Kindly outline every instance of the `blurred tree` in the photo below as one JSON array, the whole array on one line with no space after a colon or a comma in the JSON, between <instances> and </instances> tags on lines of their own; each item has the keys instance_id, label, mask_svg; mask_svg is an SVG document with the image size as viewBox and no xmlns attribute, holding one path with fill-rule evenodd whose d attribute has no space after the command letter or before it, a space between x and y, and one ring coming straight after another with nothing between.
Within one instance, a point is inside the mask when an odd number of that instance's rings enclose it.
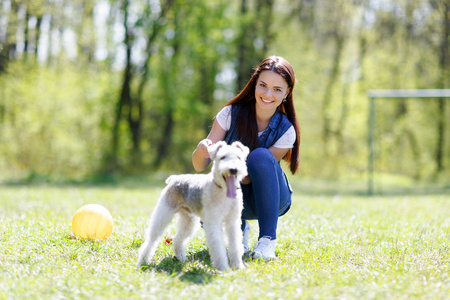
<instances>
[{"instance_id":1,"label":"blurred tree","mask_svg":"<svg viewBox=\"0 0 450 300\"><path fill-rule=\"evenodd\" d=\"M392 55L399 58L391 63L389 67L389 72L392 76L391 88L449 88L449 70L450 66L449 49L449 10L450 3L431 0L429 2L419 1L405 1L393 2L377 11L377 21L374 28L374 32L378 37L378 46L385 45L387 49L391 49ZM389 131L393 128L403 128L395 131L398 136L394 140L399 149L403 138L408 142L408 149L412 154L414 162L420 162L424 152L424 143L418 143L420 132L415 125L404 121L410 117L409 100L399 99L396 103L395 111ZM428 115L424 116L430 124L436 124L436 132L429 136L435 146L433 157L435 168L435 176L442 172L445 166L444 153L446 149L445 141L446 123L446 99L439 99L436 106L435 103L429 103L427 107L436 107L434 113L427 109ZM425 74L421 61L428 61L430 57L436 60L434 65L438 72L431 72L435 75ZM413 67L417 69L415 82L410 80L406 70ZM420 164L416 164L415 177L420 179L423 168Z\"/></svg>"},{"instance_id":2,"label":"blurred tree","mask_svg":"<svg viewBox=\"0 0 450 300\"><path fill-rule=\"evenodd\" d=\"M72 21L74 24L74 28L77 38L77 49L79 53L80 58L87 60L86 64L90 65L94 64L94 58L96 49L96 45L98 37L95 36L94 17L94 12L95 2L88 0L77 0L73 5L75 6L74 9L80 17Z\"/></svg>"},{"instance_id":3,"label":"blurred tree","mask_svg":"<svg viewBox=\"0 0 450 300\"><path fill-rule=\"evenodd\" d=\"M269 54L285 56L294 66L298 80L296 102L303 129L302 155L306 174L331 176L365 171L367 90L375 88L449 88L449 1L427 0L372 1L368 0L287 0L283 1L263 0L171 0L167 1L127 0L37 0L2 0L0 10L0 173L6 165L18 166L23 172L75 174L77 167L91 173L101 164L88 165L92 159L104 163L109 171L129 172L146 168L191 171L191 150L209 131L214 114L244 86L256 65ZM396 101L379 106L379 136L384 138L383 147L389 157L380 161L380 170L423 177L434 173L447 174L449 160L448 99L436 102Z\"/></svg>"},{"instance_id":4,"label":"blurred tree","mask_svg":"<svg viewBox=\"0 0 450 300\"><path fill-rule=\"evenodd\" d=\"M331 154L331 145L334 138L340 145L334 149L340 149L336 153L337 155L344 145L343 134L347 121L348 101L347 96L346 87L342 85L342 96L340 109L336 110L337 106L337 92L340 87L340 80L346 71L341 69L345 58L345 46L352 37L352 25L360 23L359 20L361 14L358 10L358 1L354 2L345 0L329 1L317 0L315 1L307 0L292 1L292 15L298 18L299 22L305 28L311 39L320 50L329 58L325 58L329 65L326 70L319 70L326 73L323 79L324 83L321 85L322 103L320 111L322 131L323 155L326 157ZM340 115L335 112L340 111Z\"/></svg>"},{"instance_id":5,"label":"blurred tree","mask_svg":"<svg viewBox=\"0 0 450 300\"><path fill-rule=\"evenodd\" d=\"M212 117L217 111L217 107L223 99L215 93L218 89L217 76L220 76L221 67L227 64L231 39L230 26L233 22L224 16L229 12L229 2L223 0L211 2L196 0L188 3L180 1L173 7L173 11L168 19L163 45L159 49L158 57L154 76L160 91L157 95L153 94L148 96L159 100L150 105L153 126L148 130L151 149L157 150L152 157L153 166L172 167L179 164L186 171L192 171L189 151L184 150L194 148L198 140L205 137L212 123Z\"/></svg>"},{"instance_id":6,"label":"blurred tree","mask_svg":"<svg viewBox=\"0 0 450 300\"><path fill-rule=\"evenodd\" d=\"M271 22L268 20L272 20L273 8L274 0L255 0L253 4L248 0L241 0L240 7L240 27L238 33L237 47L238 51L237 66L237 92L241 91L245 86L249 79L252 73L252 68L256 67L265 58L268 53L269 46L273 37L271 30Z\"/></svg>"},{"instance_id":7,"label":"blurred tree","mask_svg":"<svg viewBox=\"0 0 450 300\"><path fill-rule=\"evenodd\" d=\"M439 72L439 76L437 84L437 88L450 88L450 7L450 1L444 1L430 0L431 6L437 15L438 20L435 24L440 24L439 28L435 28L436 32L439 32L440 38L436 50L438 60ZM437 130L437 138L435 154L436 170L436 174L441 173L445 168L444 162L445 140L445 133L448 126L448 118L446 121L446 110L448 99L441 98L438 100L437 117L438 121Z\"/></svg>"},{"instance_id":8,"label":"blurred tree","mask_svg":"<svg viewBox=\"0 0 450 300\"><path fill-rule=\"evenodd\" d=\"M341 74L342 62L344 55L344 48L347 41L350 37L349 31L353 20L352 13L355 10L352 4L346 1L335 1L331 2L322 2L318 5L323 5L320 14L316 15L316 26L321 26L318 24L323 24L323 28L319 29L320 34L316 36L319 44L326 44L330 43L332 54L331 67L328 71L328 75L324 86L322 107L321 111L323 126L323 137L325 155L329 155L329 145L333 135L336 137L342 136L342 131L346 122L346 114L341 114L341 118L336 127L332 129L332 124L333 114L330 107L336 92L335 87ZM342 106L345 110L346 102L346 97L344 97Z\"/></svg>"},{"instance_id":9,"label":"blurred tree","mask_svg":"<svg viewBox=\"0 0 450 300\"><path fill-rule=\"evenodd\" d=\"M161 118L163 121L160 127L161 136L157 146L156 155L152 165L153 168L159 168L164 160L170 153L169 149L172 143L173 137L173 133L175 122L175 115L177 96L177 87L180 82L177 78L179 75L179 64L181 32L180 19L184 13L184 6L178 6L171 11L171 22L173 25L173 31L168 31L168 44L165 49L166 52L162 59L164 64L161 69L161 74L160 78L162 91L162 101Z\"/></svg>"},{"instance_id":10,"label":"blurred tree","mask_svg":"<svg viewBox=\"0 0 450 300\"><path fill-rule=\"evenodd\" d=\"M19 21L20 23L19 14L19 1L9 1L10 6L8 10L5 10L5 5L1 7L1 15L8 21L4 24L5 26L2 31L3 36L1 37L0 44L0 74L5 71L8 61L14 60L16 56L17 44L17 35L19 32Z\"/></svg>"},{"instance_id":11,"label":"blurred tree","mask_svg":"<svg viewBox=\"0 0 450 300\"><path fill-rule=\"evenodd\" d=\"M143 118L143 106L142 95L143 87L148 78L147 77L153 42L160 33L161 29L165 23L165 17L173 1L165 1L156 17L152 19L153 12L151 5L147 4L146 13L139 19L134 22L128 19L131 9L129 0L122 1L122 8L124 16L123 20L124 34L124 43L126 50L125 68L123 74L122 86L119 99L117 103L114 124L112 132L112 141L111 167L115 169L118 165L117 155L119 144L119 126L124 115L126 116L132 140L132 163L136 168L142 165L141 141L141 133ZM141 82L136 94L132 94L132 82L134 78L139 76L138 71L142 71L133 64L132 59L132 52L136 45L137 34L140 32L139 27L145 24L144 19L148 19L152 20L150 28L144 28L149 32L146 38L146 49L142 66L143 71L143 75L141 75Z\"/></svg>"}]
</instances>

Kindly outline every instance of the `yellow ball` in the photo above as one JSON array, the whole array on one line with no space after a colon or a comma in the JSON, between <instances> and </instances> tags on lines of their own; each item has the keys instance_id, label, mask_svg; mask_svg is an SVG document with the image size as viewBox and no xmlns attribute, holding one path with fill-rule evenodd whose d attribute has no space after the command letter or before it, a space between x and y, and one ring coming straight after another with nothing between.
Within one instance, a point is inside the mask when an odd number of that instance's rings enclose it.
<instances>
[{"instance_id":1,"label":"yellow ball","mask_svg":"<svg viewBox=\"0 0 450 300\"><path fill-rule=\"evenodd\" d=\"M78 209L74 215L72 219L72 229L76 237L80 239L101 240L106 240L112 232L113 228L113 219L109 211L104 207L100 205L96 204L88 204Z\"/></svg>"}]
</instances>

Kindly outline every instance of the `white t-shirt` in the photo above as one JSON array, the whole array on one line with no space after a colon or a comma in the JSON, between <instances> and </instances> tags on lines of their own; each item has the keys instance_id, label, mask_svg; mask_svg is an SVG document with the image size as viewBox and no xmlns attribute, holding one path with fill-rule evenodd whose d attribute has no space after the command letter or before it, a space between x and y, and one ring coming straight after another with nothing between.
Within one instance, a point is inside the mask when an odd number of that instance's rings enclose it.
<instances>
[{"instance_id":1,"label":"white t-shirt","mask_svg":"<svg viewBox=\"0 0 450 300\"><path fill-rule=\"evenodd\" d=\"M289 149L293 148L296 140L296 134L294 126L290 125L292 126L277 140L273 146L277 148L284 149ZM227 105L216 115L216 119L221 127L226 131L230 130L231 124L231 105ZM259 137L263 132L258 132Z\"/></svg>"}]
</instances>

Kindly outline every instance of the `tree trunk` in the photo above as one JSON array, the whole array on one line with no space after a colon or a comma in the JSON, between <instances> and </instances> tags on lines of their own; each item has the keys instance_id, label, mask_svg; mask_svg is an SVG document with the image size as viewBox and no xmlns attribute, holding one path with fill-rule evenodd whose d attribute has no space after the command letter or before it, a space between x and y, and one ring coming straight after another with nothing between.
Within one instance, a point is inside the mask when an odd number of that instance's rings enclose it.
<instances>
[{"instance_id":1,"label":"tree trunk","mask_svg":"<svg viewBox=\"0 0 450 300\"><path fill-rule=\"evenodd\" d=\"M124 5L125 9L124 10L125 15L124 19L125 37L124 43L126 46L126 67L125 67L120 98L117 106L116 117L113 134L114 138L113 150L114 152L113 161L117 166L117 153L119 137L119 133L118 130L122 116L123 110L124 108L127 113L127 119L132 141L131 161L134 166L141 166L141 151L140 147L142 118L142 102L140 98L134 100L131 93L131 82L133 78L131 55L133 44L133 37L131 31L128 26L128 0L125 0Z\"/></svg>"},{"instance_id":2,"label":"tree trunk","mask_svg":"<svg viewBox=\"0 0 450 300\"><path fill-rule=\"evenodd\" d=\"M27 6L26 10L26 14L24 22L24 51L23 49L25 57L28 57L29 47L29 39L30 35L29 30L29 20L30 16L29 12L29 8Z\"/></svg>"},{"instance_id":3,"label":"tree trunk","mask_svg":"<svg viewBox=\"0 0 450 300\"><path fill-rule=\"evenodd\" d=\"M272 22L267 22L263 20L272 20L273 16L273 0L258 0L257 9L257 13L256 20L259 20L260 27L258 33L263 42L259 59L261 62L265 57L268 51L268 47L273 37L270 27Z\"/></svg>"},{"instance_id":4,"label":"tree trunk","mask_svg":"<svg viewBox=\"0 0 450 300\"><path fill-rule=\"evenodd\" d=\"M178 74L178 59L180 52L180 37L179 18L180 10L174 12L174 30L175 32L172 45L174 52L166 68L163 68L162 73L163 71L162 77L165 94L164 110L163 111L164 125L161 127L162 137L157 147L156 157L153 163L153 168L158 168L164 160L170 154L169 150L172 143L173 130L175 125L174 116L176 101L176 92L172 87L177 85L177 76L173 74Z\"/></svg>"},{"instance_id":5,"label":"tree trunk","mask_svg":"<svg viewBox=\"0 0 450 300\"><path fill-rule=\"evenodd\" d=\"M448 88L448 82L450 74L450 55L449 51L450 43L449 45L450 31L450 3L447 2L443 4L442 12L443 20L443 27L442 38L440 46L439 60L440 72L440 88ZM438 100L438 121L437 130L438 136L436 146L435 158L436 164L436 175L443 171L445 167L443 159L443 154L445 146L445 140L446 120L445 116L447 103L446 99L442 98Z\"/></svg>"},{"instance_id":6,"label":"tree trunk","mask_svg":"<svg viewBox=\"0 0 450 300\"><path fill-rule=\"evenodd\" d=\"M241 31L238 43L238 54L237 77L237 92L241 91L245 86L248 79L251 66L248 63L248 52L250 51L248 43L253 40L254 37L247 20L247 0L242 0L241 3L241 11L240 9L242 23L241 27Z\"/></svg>"},{"instance_id":7,"label":"tree trunk","mask_svg":"<svg viewBox=\"0 0 450 300\"><path fill-rule=\"evenodd\" d=\"M442 98L438 99L438 123L437 128L438 136L436 144L436 151L435 155L436 167L436 175L443 171L444 169L443 155L444 147L445 125L446 99Z\"/></svg>"},{"instance_id":8,"label":"tree trunk","mask_svg":"<svg viewBox=\"0 0 450 300\"><path fill-rule=\"evenodd\" d=\"M123 76L121 92L119 99L116 105L116 109L114 123L112 133L112 149L110 165L115 170L118 166L117 156L120 139L119 130L120 123L122 119L122 115L124 106L128 106L131 114L131 109L130 104L131 100L130 87L130 83L132 78L131 67L131 50L130 35L127 24L128 18L128 0L125 0L123 3L125 36L124 43L127 49L126 52L126 65Z\"/></svg>"},{"instance_id":9,"label":"tree trunk","mask_svg":"<svg viewBox=\"0 0 450 300\"><path fill-rule=\"evenodd\" d=\"M41 33L42 15L41 15L37 17L37 22L35 32L35 45L34 54L36 58L38 57L39 45L39 41L41 34Z\"/></svg>"},{"instance_id":10,"label":"tree trunk","mask_svg":"<svg viewBox=\"0 0 450 300\"><path fill-rule=\"evenodd\" d=\"M142 120L143 110L142 112L143 105L142 101L132 98L130 93L131 91L128 85L128 96L129 103L128 118L128 122L132 138L132 144L133 144L131 157L133 166L137 167L141 166L142 156L140 144L141 142L141 136Z\"/></svg>"},{"instance_id":11,"label":"tree trunk","mask_svg":"<svg viewBox=\"0 0 450 300\"><path fill-rule=\"evenodd\" d=\"M133 66L131 60L131 54L133 42L133 36L132 31L128 27L128 16L129 0L124 0L122 5L124 13L124 20L125 36L124 43L126 46L126 66L124 72L120 97L117 103L114 124L112 134L112 144L111 165L114 169L118 166L117 161L117 155L119 144L119 128L123 113L127 111L127 121L132 140L132 145L131 161L134 167L141 166L142 158L141 145L143 114L143 103L142 96L145 84L148 79L150 54L152 44L163 26L161 21L165 16L173 1L166 1L162 8L158 19L153 22L153 26L150 34L147 40L147 45L146 52L147 56L143 65L144 70L135 96L133 97L131 89L131 83L134 77Z\"/></svg>"},{"instance_id":12,"label":"tree trunk","mask_svg":"<svg viewBox=\"0 0 450 300\"><path fill-rule=\"evenodd\" d=\"M270 31L271 22L266 21L272 19L273 0L257 0L254 15L250 19L250 13L247 7L247 0L242 0L241 5L241 33L239 37L238 46L237 87L237 92L240 92L246 85L252 73L252 68L258 65L264 59L267 54L269 44L273 36Z\"/></svg>"},{"instance_id":13,"label":"tree trunk","mask_svg":"<svg viewBox=\"0 0 450 300\"><path fill-rule=\"evenodd\" d=\"M173 116L173 108L169 108L166 112L164 116L165 120L165 124L162 127L162 138L159 143L158 146L156 157L153 164L153 168L158 168L166 157L168 156L171 143L172 139L173 129L175 124Z\"/></svg>"},{"instance_id":14,"label":"tree trunk","mask_svg":"<svg viewBox=\"0 0 450 300\"><path fill-rule=\"evenodd\" d=\"M325 90L321 114L322 112L323 129L322 136L324 144L325 154L328 155L328 143L332 132L330 115L329 108L331 101L333 89L339 74L340 70L340 63L342 56L343 49L344 43L344 39L337 31L334 35L335 46L335 50L333 58L333 63L330 74L328 78L328 81L325 87Z\"/></svg>"}]
</instances>

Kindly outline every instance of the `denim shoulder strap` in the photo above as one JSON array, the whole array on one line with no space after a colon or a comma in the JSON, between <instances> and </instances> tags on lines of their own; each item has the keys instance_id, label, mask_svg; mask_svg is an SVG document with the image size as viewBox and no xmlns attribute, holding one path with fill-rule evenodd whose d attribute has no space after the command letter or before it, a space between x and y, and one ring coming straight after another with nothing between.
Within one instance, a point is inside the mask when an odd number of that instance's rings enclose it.
<instances>
[{"instance_id":1,"label":"denim shoulder strap","mask_svg":"<svg viewBox=\"0 0 450 300\"><path fill-rule=\"evenodd\" d=\"M277 111L276 111L269 124L259 138L259 146L264 148L268 148L274 145L284 134L292 125L285 115Z\"/></svg>"},{"instance_id":2,"label":"denim shoulder strap","mask_svg":"<svg viewBox=\"0 0 450 300\"><path fill-rule=\"evenodd\" d=\"M289 129L292 125L285 115L277 111L276 111L274 115L263 133L259 136L259 147L268 148L275 144L278 139ZM233 105L231 111L231 123L230 128L227 133L224 139L228 144L230 144L238 139L238 134L236 120L240 110L240 105Z\"/></svg>"},{"instance_id":3,"label":"denim shoulder strap","mask_svg":"<svg viewBox=\"0 0 450 300\"><path fill-rule=\"evenodd\" d=\"M228 130L226 135L224 139L227 144L231 144L233 142L238 140L238 134L236 126L237 126L236 123L237 116L240 110L240 106L238 105L232 105L231 112L231 120L230 129Z\"/></svg>"}]
</instances>

